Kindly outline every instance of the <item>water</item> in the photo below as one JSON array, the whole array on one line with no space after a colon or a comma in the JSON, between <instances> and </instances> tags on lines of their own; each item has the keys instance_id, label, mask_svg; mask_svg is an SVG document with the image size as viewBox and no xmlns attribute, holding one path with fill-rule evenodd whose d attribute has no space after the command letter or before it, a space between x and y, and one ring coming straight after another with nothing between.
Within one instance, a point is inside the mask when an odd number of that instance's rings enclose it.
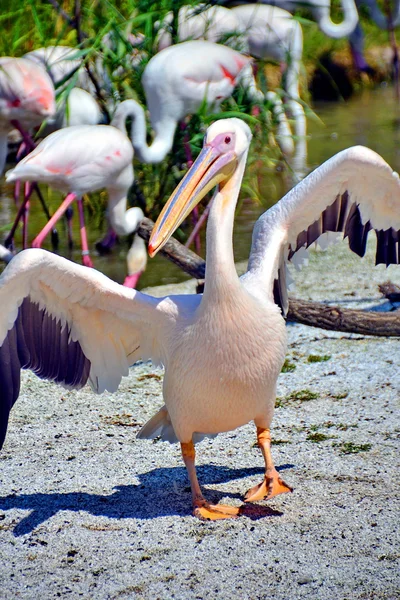
<instances>
[{"instance_id":1,"label":"water","mask_svg":"<svg viewBox=\"0 0 400 600\"><path fill-rule=\"evenodd\" d=\"M394 96L393 88L381 87L375 90L365 90L358 96L345 103L330 103L318 104L313 107L318 118L309 121L308 130L309 134L307 170L311 170L339 151L355 144L360 144L368 146L383 156L393 169L400 172L400 107ZM236 218L234 236L235 260L244 260L248 258L253 227L258 216L269 206L278 200L292 185L295 178L284 172L275 172L270 169L263 170L261 174L257 170L257 165L253 165L253 174L258 177L258 185L262 193L262 204L252 201L244 195L241 208ZM161 256L157 256L149 262L147 270L140 280L139 288L182 281L188 277L177 267ZM113 250L112 255L101 257L93 253L95 267L117 281L122 282L126 273L125 257L128 247L128 242L123 240L121 244ZM12 196L12 187L5 184L3 179L0 189L0 228L12 222L15 212ZM58 228L60 235L60 254L80 263L80 254L78 245L79 235L76 227L74 232L76 247L71 253L66 246L65 224L60 221ZM45 223L38 201L34 200L31 207L30 230L35 235ZM88 223L89 245L93 248L96 241L106 232L95 228ZM60 199L59 195L53 193L51 208L53 212ZM21 235L19 231L16 237L16 244L19 248ZM202 238L202 248L204 252L204 232ZM77 210L73 221L77 224ZM48 243L43 247L50 248ZM4 239L4 232L0 237Z\"/></svg>"}]
</instances>

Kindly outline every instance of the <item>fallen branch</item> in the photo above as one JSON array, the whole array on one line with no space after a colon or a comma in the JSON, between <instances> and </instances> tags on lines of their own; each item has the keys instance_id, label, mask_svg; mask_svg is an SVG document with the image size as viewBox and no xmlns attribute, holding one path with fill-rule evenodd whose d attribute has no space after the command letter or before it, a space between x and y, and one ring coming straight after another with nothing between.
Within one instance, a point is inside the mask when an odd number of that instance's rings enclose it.
<instances>
[{"instance_id":1,"label":"fallen branch","mask_svg":"<svg viewBox=\"0 0 400 600\"><path fill-rule=\"evenodd\" d=\"M379 290L383 296L384 296L391 302L400 302L400 287L394 284L389 281L388 281L378 285Z\"/></svg>"},{"instance_id":2,"label":"fallen branch","mask_svg":"<svg viewBox=\"0 0 400 600\"><path fill-rule=\"evenodd\" d=\"M400 312L394 311L387 313L348 309L336 306L328 306L320 303L290 298L287 320L325 329L366 335L383 336L400 336ZM204 279L206 262L196 254L181 244L176 239L171 238L160 252L193 277L199 279ZM154 224L150 219L144 219L138 229L138 233L144 240L148 241Z\"/></svg>"},{"instance_id":3,"label":"fallen branch","mask_svg":"<svg viewBox=\"0 0 400 600\"><path fill-rule=\"evenodd\" d=\"M350 309L346 309L341 307L324 305L320 303L291 298L289 302L289 309L287 317L287 321L293 321L311 326L330 330L367 335L382 336L400 336L400 312L396 311L385 313Z\"/></svg>"}]
</instances>

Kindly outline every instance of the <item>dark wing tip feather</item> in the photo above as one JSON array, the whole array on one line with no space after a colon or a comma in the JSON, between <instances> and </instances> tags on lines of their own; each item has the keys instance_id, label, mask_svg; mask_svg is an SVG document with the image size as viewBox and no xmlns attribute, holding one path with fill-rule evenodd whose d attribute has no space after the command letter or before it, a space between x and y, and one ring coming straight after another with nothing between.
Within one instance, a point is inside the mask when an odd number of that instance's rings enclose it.
<instances>
[{"instance_id":1,"label":"dark wing tip feather","mask_svg":"<svg viewBox=\"0 0 400 600\"><path fill-rule=\"evenodd\" d=\"M346 190L342 195L338 195L332 204L327 207L321 214L307 229L300 232L297 237L295 247L289 246L288 253L289 262L298 250L303 247L307 248L313 243L325 232L343 232L344 238L348 238L349 248L362 258L365 254L369 231L374 229L377 239L375 263L388 265L393 264L400 264L400 231L392 228L385 230L375 230L369 220L363 225L359 205L355 202L351 202L350 194ZM277 278L274 282L274 300L283 310L285 294L281 280L282 275L281 268Z\"/></svg>"},{"instance_id":2,"label":"dark wing tip feather","mask_svg":"<svg viewBox=\"0 0 400 600\"><path fill-rule=\"evenodd\" d=\"M363 224L359 207L355 202L350 203L350 194L346 191L342 195L338 195L334 202L322 212L320 218L312 223L307 229L298 234L295 248L289 247L288 260L302 247L307 248L319 238L324 232L343 232L344 238L348 238L350 249L361 257L365 255L368 233L374 229L370 221ZM400 232L390 228L384 231L375 229L377 238L376 259L376 264L382 263L387 265L400 263Z\"/></svg>"},{"instance_id":3,"label":"dark wing tip feather","mask_svg":"<svg viewBox=\"0 0 400 600\"><path fill-rule=\"evenodd\" d=\"M36 373L40 378L50 380L74 388L78 389L84 386L88 380L91 363L84 354L78 341L70 341L70 331L67 326L62 327L61 323L43 309L26 297L19 309L17 318L12 329L8 333L0 349L0 449L5 438L10 410L18 397L20 388L20 368L29 369Z\"/></svg>"}]
</instances>

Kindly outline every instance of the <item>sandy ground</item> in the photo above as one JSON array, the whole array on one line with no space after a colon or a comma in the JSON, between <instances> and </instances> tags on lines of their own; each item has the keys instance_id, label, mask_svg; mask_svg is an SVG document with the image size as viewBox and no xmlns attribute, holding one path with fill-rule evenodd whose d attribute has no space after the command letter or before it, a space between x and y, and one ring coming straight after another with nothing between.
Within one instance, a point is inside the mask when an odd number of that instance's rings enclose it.
<instances>
[{"instance_id":1,"label":"sandy ground","mask_svg":"<svg viewBox=\"0 0 400 600\"><path fill-rule=\"evenodd\" d=\"M345 335L289 324L288 371L280 376L278 405L273 423L274 457L284 479L295 488L293 493L248 507L246 515L232 521L200 522L191 516L190 492L178 445L134 439L139 428L161 404L162 372L145 363L134 367L115 395L96 396L88 389L72 393L24 373L21 397L13 410L8 436L0 458L0 597L6 599L94 598L105 599L130 598L290 599L307 598L344 600L400 598L399 504L398 481L399 452L400 340ZM208 499L239 505L245 491L263 477L263 462L255 443L254 425L250 424L198 445L198 474ZM350 306L379 305L376 282L390 278L400 283L400 269L372 269L370 261L354 259L339 246L330 253L314 253L309 270L300 276L297 296L344 301Z\"/></svg>"}]
</instances>

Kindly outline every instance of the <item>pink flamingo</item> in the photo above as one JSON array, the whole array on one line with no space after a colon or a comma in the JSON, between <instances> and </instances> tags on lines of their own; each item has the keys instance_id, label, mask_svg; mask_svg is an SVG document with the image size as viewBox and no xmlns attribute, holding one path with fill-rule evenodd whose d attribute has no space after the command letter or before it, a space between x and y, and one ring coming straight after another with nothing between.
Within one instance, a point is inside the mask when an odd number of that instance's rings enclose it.
<instances>
[{"instance_id":1,"label":"pink flamingo","mask_svg":"<svg viewBox=\"0 0 400 600\"><path fill-rule=\"evenodd\" d=\"M54 188L69 193L48 223L32 242L32 247L39 248L53 226L75 200L78 204L82 250L82 261L85 266L94 266L90 257L84 218L82 198L83 194L106 188L108 192L108 218L111 226L119 235L127 235L135 231L143 216L141 209L136 207L126 210L127 193L134 180L133 164L133 149L130 141L126 135L115 127L103 125L67 127L53 133L46 138L12 170L8 172L6 178L8 182L19 180L44 182ZM144 270L145 260L139 250L135 254L141 256L140 264L135 266L138 270L132 273L133 257L128 262L128 277L125 284L132 286L136 284L139 272Z\"/></svg>"},{"instance_id":2,"label":"pink flamingo","mask_svg":"<svg viewBox=\"0 0 400 600\"><path fill-rule=\"evenodd\" d=\"M34 142L28 134L28 130L39 125L46 119L54 115L56 110L54 86L49 76L42 67L23 58L1 57L0 62L0 175L2 174L6 161L8 149L8 135L11 130L17 128L23 137L23 149L30 149L34 148ZM18 219L14 224L11 235L7 238L10 243L19 221L22 216L24 232L23 236L25 241L27 222L27 215L29 208L28 196L25 196L25 200L19 212ZM17 202L19 194L19 185L17 183L14 196ZM47 216L49 216L44 200L40 197L42 204Z\"/></svg>"}]
</instances>

